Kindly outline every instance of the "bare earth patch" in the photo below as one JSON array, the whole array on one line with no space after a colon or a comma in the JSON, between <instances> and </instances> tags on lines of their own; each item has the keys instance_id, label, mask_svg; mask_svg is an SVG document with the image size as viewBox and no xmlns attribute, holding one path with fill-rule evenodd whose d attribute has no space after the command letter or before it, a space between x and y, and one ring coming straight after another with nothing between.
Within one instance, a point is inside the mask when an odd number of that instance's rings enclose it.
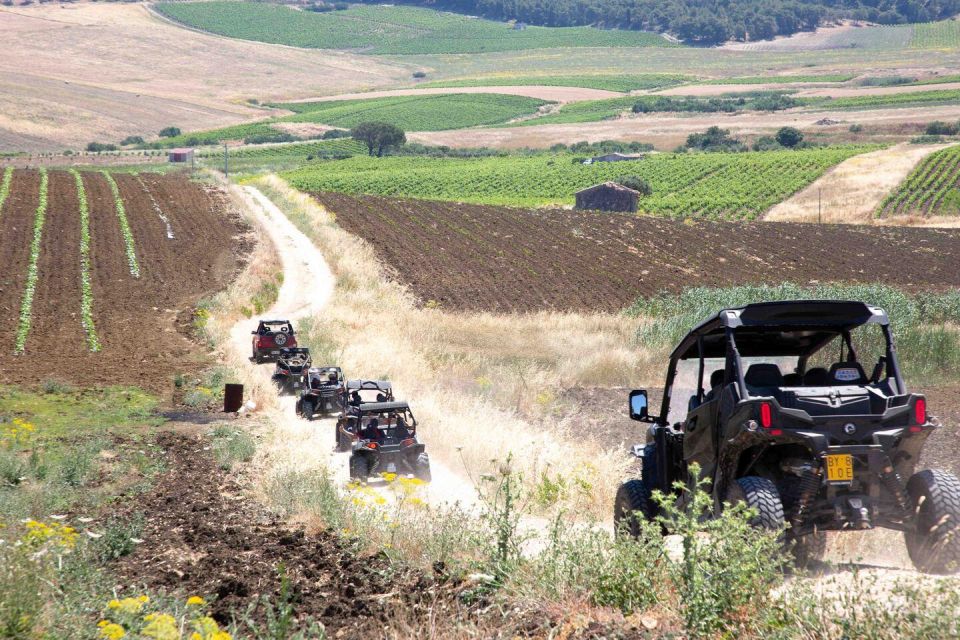
<instances>
[{"instance_id":1,"label":"bare earth patch","mask_svg":"<svg viewBox=\"0 0 960 640\"><path fill-rule=\"evenodd\" d=\"M885 196L901 182L924 157L948 145L920 145L903 144L874 152L855 156L841 163L803 190L772 208L764 218L769 221L794 222L818 222L818 198L822 198L822 221L830 223L872 223L877 208Z\"/></svg>"},{"instance_id":2,"label":"bare earth patch","mask_svg":"<svg viewBox=\"0 0 960 640\"><path fill-rule=\"evenodd\" d=\"M231 125L264 117L268 112L245 102L249 99L280 100L345 90L358 90L395 83L410 73L403 65L337 52L319 52L223 38L186 30L154 17L144 5L86 4L0 8L4 44L3 67L0 71L0 150L54 150L82 146L92 140L117 141L129 135L151 136L165 126L177 126L186 131Z\"/></svg>"}]
</instances>

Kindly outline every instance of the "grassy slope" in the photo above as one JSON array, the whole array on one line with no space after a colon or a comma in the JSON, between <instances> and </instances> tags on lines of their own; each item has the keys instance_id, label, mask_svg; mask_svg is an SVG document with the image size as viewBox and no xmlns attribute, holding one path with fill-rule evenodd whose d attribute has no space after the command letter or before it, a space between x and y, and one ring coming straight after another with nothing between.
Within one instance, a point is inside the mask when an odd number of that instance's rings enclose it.
<instances>
[{"instance_id":1,"label":"grassy slope","mask_svg":"<svg viewBox=\"0 0 960 640\"><path fill-rule=\"evenodd\" d=\"M155 7L165 15L184 24L229 37L302 47L336 49L361 49L368 53L387 54L475 53L557 47L625 47L670 46L669 42L654 34L631 31L594 29L587 27L563 28L531 27L518 32L503 23L412 7L360 6L341 11L316 13L269 4L218 1L193 3L161 3Z\"/></svg>"},{"instance_id":2,"label":"grassy slope","mask_svg":"<svg viewBox=\"0 0 960 640\"><path fill-rule=\"evenodd\" d=\"M534 114L546 101L519 96L492 94L452 94L448 95L404 96L377 99L283 104L277 106L298 112L295 116L285 117L282 121L321 123L345 128L349 128L366 121L382 121L391 123L405 130L422 131L453 129L502 123L521 116Z\"/></svg>"},{"instance_id":3,"label":"grassy slope","mask_svg":"<svg viewBox=\"0 0 960 640\"><path fill-rule=\"evenodd\" d=\"M569 155L493 158L463 160L396 157L377 159L358 157L345 160L319 163L287 174L292 184L304 191L338 191L521 206L535 206L573 203L575 191L593 184L630 175L642 176L651 184L654 194L641 200L641 210L658 215L751 218L810 183L829 168L847 158L876 147L836 147L812 150L731 154L654 154L641 161L582 165Z\"/></svg>"}]
</instances>

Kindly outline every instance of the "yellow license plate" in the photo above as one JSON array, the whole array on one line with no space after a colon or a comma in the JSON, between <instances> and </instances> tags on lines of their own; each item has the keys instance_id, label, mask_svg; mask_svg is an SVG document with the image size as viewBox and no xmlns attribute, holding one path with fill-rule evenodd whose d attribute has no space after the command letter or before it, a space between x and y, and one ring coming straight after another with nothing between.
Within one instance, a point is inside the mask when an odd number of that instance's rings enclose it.
<instances>
[{"instance_id":1,"label":"yellow license plate","mask_svg":"<svg viewBox=\"0 0 960 640\"><path fill-rule=\"evenodd\" d=\"M853 462L852 455L848 454L832 454L826 456L827 481L832 482L851 482L853 479Z\"/></svg>"}]
</instances>

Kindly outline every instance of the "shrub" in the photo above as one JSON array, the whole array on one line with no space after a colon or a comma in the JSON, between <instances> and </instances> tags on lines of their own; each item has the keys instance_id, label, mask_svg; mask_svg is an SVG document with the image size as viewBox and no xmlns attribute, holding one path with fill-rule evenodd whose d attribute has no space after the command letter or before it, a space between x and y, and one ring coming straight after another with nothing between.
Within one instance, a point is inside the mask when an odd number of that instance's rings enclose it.
<instances>
[{"instance_id":1,"label":"shrub","mask_svg":"<svg viewBox=\"0 0 960 640\"><path fill-rule=\"evenodd\" d=\"M113 144L96 142L90 142L86 147L86 151L96 153L107 151L114 151L119 150L117 146Z\"/></svg>"},{"instance_id":2,"label":"shrub","mask_svg":"<svg viewBox=\"0 0 960 640\"><path fill-rule=\"evenodd\" d=\"M779 129L776 135L776 141L781 145L788 148L794 148L802 142L804 138L803 134L797 129L793 127L786 126Z\"/></svg>"},{"instance_id":3,"label":"shrub","mask_svg":"<svg viewBox=\"0 0 960 640\"><path fill-rule=\"evenodd\" d=\"M926 127L924 134L934 136L945 135L949 136L956 135L960 126L958 123L948 123L940 121L932 121Z\"/></svg>"},{"instance_id":4,"label":"shrub","mask_svg":"<svg viewBox=\"0 0 960 640\"><path fill-rule=\"evenodd\" d=\"M861 133L863 130L863 126L859 124L854 124L849 127L849 132L854 133Z\"/></svg>"},{"instance_id":5,"label":"shrub","mask_svg":"<svg viewBox=\"0 0 960 640\"><path fill-rule=\"evenodd\" d=\"M735 138L730 137L730 131L726 129L722 129L716 126L712 126L702 133L695 133L688 136L686 143L686 148L704 151L745 151L746 147L743 142Z\"/></svg>"},{"instance_id":6,"label":"shrub","mask_svg":"<svg viewBox=\"0 0 960 640\"><path fill-rule=\"evenodd\" d=\"M181 135L181 130L176 127L171 126L165 128L160 131L158 135L161 137L175 137Z\"/></svg>"},{"instance_id":7,"label":"shrub","mask_svg":"<svg viewBox=\"0 0 960 640\"><path fill-rule=\"evenodd\" d=\"M123 146L134 145L141 145L145 143L144 137L139 136L128 136L122 140L120 144Z\"/></svg>"},{"instance_id":8,"label":"shrub","mask_svg":"<svg viewBox=\"0 0 960 640\"><path fill-rule=\"evenodd\" d=\"M751 147L753 151L773 151L783 149L782 145L774 138L769 136L762 136L756 140Z\"/></svg>"},{"instance_id":9,"label":"shrub","mask_svg":"<svg viewBox=\"0 0 960 640\"><path fill-rule=\"evenodd\" d=\"M283 132L279 132L275 133L261 134L245 137L244 140L244 144L257 144L270 143L291 142L301 139L289 133Z\"/></svg>"},{"instance_id":10,"label":"shrub","mask_svg":"<svg viewBox=\"0 0 960 640\"><path fill-rule=\"evenodd\" d=\"M343 138L352 136L350 130L338 129L333 129L326 131L322 134L321 138L325 140Z\"/></svg>"},{"instance_id":11,"label":"shrub","mask_svg":"<svg viewBox=\"0 0 960 640\"><path fill-rule=\"evenodd\" d=\"M652 194L652 188L647 180L639 176L633 175L621 177L615 181L623 186L634 190L638 192L643 196L648 196Z\"/></svg>"},{"instance_id":12,"label":"shrub","mask_svg":"<svg viewBox=\"0 0 960 640\"><path fill-rule=\"evenodd\" d=\"M426 77L427 76L426 72L422 71L417 71L412 74L414 79L421 79Z\"/></svg>"}]
</instances>

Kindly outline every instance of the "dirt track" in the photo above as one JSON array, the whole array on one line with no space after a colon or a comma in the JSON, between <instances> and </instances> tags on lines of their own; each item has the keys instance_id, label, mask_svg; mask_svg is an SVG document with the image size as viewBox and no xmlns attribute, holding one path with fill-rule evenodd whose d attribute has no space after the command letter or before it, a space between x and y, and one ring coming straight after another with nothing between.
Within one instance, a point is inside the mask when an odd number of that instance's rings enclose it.
<instances>
[{"instance_id":1,"label":"dirt track","mask_svg":"<svg viewBox=\"0 0 960 640\"><path fill-rule=\"evenodd\" d=\"M190 318L181 316L203 296L218 291L231 280L238 266L240 222L229 215L223 195L177 176L143 176L145 182L180 233L172 240L135 176L116 174L136 248L142 275L138 280L131 275L112 193L105 178L99 173L83 173L90 213L91 246L90 250L94 321L103 349L98 353L89 352L80 319L79 211L74 177L66 172L50 171L48 212L41 247L32 325L23 356L13 357L13 342L26 276L29 245L37 199L38 172L15 172L11 195L0 218L6 232L0 239L0 256L4 257L6 285L0 293L0 342L0 367L3 383L35 383L50 379L87 385L128 384L163 393L171 391L173 375L196 369L205 359L197 344L178 331L178 324Z\"/></svg>"},{"instance_id":2,"label":"dirt track","mask_svg":"<svg viewBox=\"0 0 960 640\"><path fill-rule=\"evenodd\" d=\"M765 223L685 222L646 217L561 210L525 210L454 203L321 193L317 197L345 229L365 239L424 303L433 300L446 310L497 311L569 310L618 311L639 297L694 286L717 286L777 282L880 282L926 288L960 286L960 233L944 230Z\"/></svg>"}]
</instances>

